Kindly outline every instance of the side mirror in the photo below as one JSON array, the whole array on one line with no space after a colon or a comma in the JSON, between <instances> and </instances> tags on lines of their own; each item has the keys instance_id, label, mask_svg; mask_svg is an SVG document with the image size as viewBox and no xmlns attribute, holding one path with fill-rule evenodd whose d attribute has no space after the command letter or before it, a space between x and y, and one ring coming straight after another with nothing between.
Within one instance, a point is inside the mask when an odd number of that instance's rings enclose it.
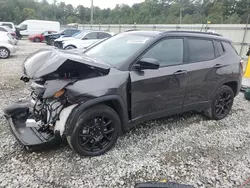
<instances>
[{"instance_id":1,"label":"side mirror","mask_svg":"<svg viewBox=\"0 0 250 188\"><path fill-rule=\"evenodd\" d=\"M142 58L141 60L136 63L133 67L137 70L153 69L159 69L160 65L159 61L155 59L151 58Z\"/></svg>"}]
</instances>

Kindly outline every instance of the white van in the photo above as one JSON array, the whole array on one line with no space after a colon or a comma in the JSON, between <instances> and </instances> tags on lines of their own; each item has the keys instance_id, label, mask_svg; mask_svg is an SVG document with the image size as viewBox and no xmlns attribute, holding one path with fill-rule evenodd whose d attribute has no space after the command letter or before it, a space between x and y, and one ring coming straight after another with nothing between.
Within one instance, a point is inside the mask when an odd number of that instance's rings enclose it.
<instances>
[{"instance_id":1,"label":"white van","mask_svg":"<svg viewBox=\"0 0 250 188\"><path fill-rule=\"evenodd\" d=\"M20 30L20 34L24 36L26 36L41 33L48 30L50 31L54 31L59 32L60 30L60 23L55 21L37 20L26 20L24 21L18 25L18 27Z\"/></svg>"},{"instance_id":2,"label":"white van","mask_svg":"<svg viewBox=\"0 0 250 188\"><path fill-rule=\"evenodd\" d=\"M0 22L0 26L8 27L9 28L13 31L16 32L16 30L15 25L11 22Z\"/></svg>"}]
</instances>

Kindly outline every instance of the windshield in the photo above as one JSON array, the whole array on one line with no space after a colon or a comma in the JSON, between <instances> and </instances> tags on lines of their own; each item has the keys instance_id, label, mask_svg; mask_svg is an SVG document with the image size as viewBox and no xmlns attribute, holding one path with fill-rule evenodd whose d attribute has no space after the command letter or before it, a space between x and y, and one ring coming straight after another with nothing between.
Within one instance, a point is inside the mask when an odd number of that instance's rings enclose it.
<instances>
[{"instance_id":1,"label":"windshield","mask_svg":"<svg viewBox=\"0 0 250 188\"><path fill-rule=\"evenodd\" d=\"M146 43L150 41L151 37L133 34L124 33L115 36L93 47L88 50L87 50L85 54L91 57L102 60L103 61L112 65L116 65L123 62L134 54L143 47Z\"/></svg>"}]
</instances>

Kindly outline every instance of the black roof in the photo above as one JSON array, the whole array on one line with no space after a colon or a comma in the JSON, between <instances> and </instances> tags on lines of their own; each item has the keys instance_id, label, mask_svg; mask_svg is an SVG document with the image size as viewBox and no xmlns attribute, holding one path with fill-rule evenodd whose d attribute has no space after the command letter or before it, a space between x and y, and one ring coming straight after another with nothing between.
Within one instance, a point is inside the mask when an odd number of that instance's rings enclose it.
<instances>
[{"instance_id":1,"label":"black roof","mask_svg":"<svg viewBox=\"0 0 250 188\"><path fill-rule=\"evenodd\" d=\"M152 37L170 36L179 36L196 37L207 38L212 39L226 41L230 42L230 40L226 38L225 39L222 35L214 33L205 32L187 31L145 31L135 30L131 30L126 32L131 33L133 33L134 34L147 36Z\"/></svg>"}]
</instances>

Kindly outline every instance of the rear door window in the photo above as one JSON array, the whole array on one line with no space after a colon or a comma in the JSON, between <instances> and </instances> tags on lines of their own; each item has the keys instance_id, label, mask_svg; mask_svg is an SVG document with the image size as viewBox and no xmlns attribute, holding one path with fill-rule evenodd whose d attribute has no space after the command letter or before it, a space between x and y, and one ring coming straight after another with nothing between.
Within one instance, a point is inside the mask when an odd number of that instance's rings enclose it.
<instances>
[{"instance_id":1,"label":"rear door window","mask_svg":"<svg viewBox=\"0 0 250 188\"><path fill-rule=\"evenodd\" d=\"M188 59L189 63L198 62L206 61L211 60L215 58L215 54L214 50L213 41L211 40L201 39L197 39L192 38L188 39Z\"/></svg>"},{"instance_id":2,"label":"rear door window","mask_svg":"<svg viewBox=\"0 0 250 188\"><path fill-rule=\"evenodd\" d=\"M215 47L216 56L218 57L224 55L225 51L223 46L221 42L217 41L214 41Z\"/></svg>"},{"instance_id":3,"label":"rear door window","mask_svg":"<svg viewBox=\"0 0 250 188\"><path fill-rule=\"evenodd\" d=\"M97 32L93 32L89 33L84 37L86 40L97 39Z\"/></svg>"}]
</instances>

